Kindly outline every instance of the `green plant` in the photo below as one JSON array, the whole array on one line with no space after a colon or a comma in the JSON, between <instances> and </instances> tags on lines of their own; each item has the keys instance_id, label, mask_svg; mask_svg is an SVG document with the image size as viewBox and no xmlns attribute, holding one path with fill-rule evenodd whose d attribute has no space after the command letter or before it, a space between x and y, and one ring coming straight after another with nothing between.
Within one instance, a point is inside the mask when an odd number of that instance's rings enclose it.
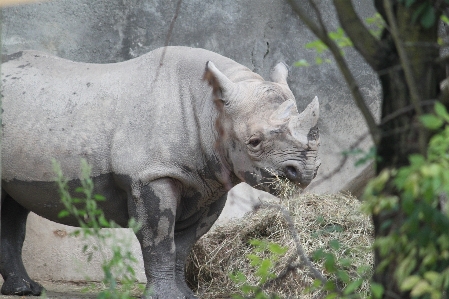
<instances>
[{"instance_id":1,"label":"green plant","mask_svg":"<svg viewBox=\"0 0 449 299\"><path fill-rule=\"evenodd\" d=\"M272 271L277 261L286 253L288 248L272 242L268 242L264 240L253 239L249 241L254 248L252 254L247 255L251 265L255 268L255 274L259 281L256 285L252 285L248 280L244 273L240 271L230 274L230 278L237 284L240 285L240 289L244 296L237 294L233 295L232 298L237 299L251 298L262 299L276 299L281 298L274 294L266 294L263 289L263 287L270 279L274 279L277 275ZM269 255L264 258L260 255L264 253Z\"/></svg>"},{"instance_id":2,"label":"green plant","mask_svg":"<svg viewBox=\"0 0 449 299\"><path fill-rule=\"evenodd\" d=\"M80 228L76 230L71 234L74 236L81 236L86 243L83 247L83 253L87 254L88 262L92 259L93 254L96 252L100 253L103 262L102 267L104 274L103 282L107 287L99 293L97 299L126 299L131 298L131 293L136 287L136 275L134 269L137 263L137 259L133 256L130 246L131 240L129 238L118 238L113 234L111 230L103 228L120 228L120 226L113 221L106 219L103 211L98 207L98 203L106 200L103 195L93 194L94 186L92 179L90 178L91 168L85 160L81 160L81 186L75 189L75 193L80 195L80 197L73 197L69 191L68 180L64 177L59 163L53 160L53 168L56 174L56 180L65 209L59 213L58 217L74 217L77 221ZM134 219L130 219L128 225L135 233L140 227ZM106 252L106 247L112 252L112 256L108 258ZM120 286L116 283L120 281Z\"/></svg>"},{"instance_id":3,"label":"green plant","mask_svg":"<svg viewBox=\"0 0 449 299\"><path fill-rule=\"evenodd\" d=\"M342 244L337 240L331 240L328 245L328 248L322 248L314 251L313 258L315 262L323 265L329 278L325 282L321 279L315 279L309 290L321 289L327 293L324 299L341 298L372 298L374 299L381 298L383 291L381 286L376 284L371 283L369 287L369 291L362 291L362 284L370 284L371 273L371 267L368 265L355 266L353 260L349 256L337 257L337 251L347 253L352 249L348 248L341 248Z\"/></svg>"},{"instance_id":4,"label":"green plant","mask_svg":"<svg viewBox=\"0 0 449 299\"><path fill-rule=\"evenodd\" d=\"M315 50L316 54L315 60L315 64L318 65L322 64L323 62L330 63L331 61L330 59L326 58L324 54L329 50L325 43L318 39L308 43L305 46L306 49L310 49ZM343 49L347 47L352 47L353 45L350 39L347 37L342 28L338 28L338 29L329 33L329 37L335 42L344 54ZM302 59L298 61L293 64L298 67L303 66L309 66L309 64L306 60Z\"/></svg>"},{"instance_id":5,"label":"green plant","mask_svg":"<svg viewBox=\"0 0 449 299\"><path fill-rule=\"evenodd\" d=\"M331 63L331 60L324 55L329 49L323 41L319 39L313 41L306 44L304 48L314 50L316 53L315 60L315 64L319 65L323 63ZM327 34L331 40L334 41L340 50L342 55L344 55L344 49L349 47L353 47L353 44L350 38L344 32L343 28L339 27L335 31L331 31ZM372 28L370 31L374 36L379 37L381 34L385 26L385 22L379 13L375 13L372 17L370 17L365 20L367 25ZM299 67L306 67L310 66L309 62L304 59L300 59L294 63L294 66Z\"/></svg>"},{"instance_id":6,"label":"green plant","mask_svg":"<svg viewBox=\"0 0 449 299\"><path fill-rule=\"evenodd\" d=\"M400 220L394 224L391 220L382 223L381 229L388 233L376 239L375 246L379 251L383 261L377 267L381 269L392 263L397 265L393 277L398 281L401 291L408 292L415 298L429 298L434 299L443 298L449 290L449 211L448 206L449 182L449 115L445 107L441 103L436 103L433 114L422 115L420 119L426 128L437 131L430 140L426 156L415 154L409 156L410 165L397 169L384 170L380 175L369 183L364 195L365 209L368 213L376 215L383 213L402 215ZM395 190L394 194L385 190Z\"/></svg>"},{"instance_id":7,"label":"green plant","mask_svg":"<svg viewBox=\"0 0 449 299\"><path fill-rule=\"evenodd\" d=\"M369 162L378 158L376 155L376 150L375 146L373 146L367 151L366 151L360 148L356 148L349 150L341 152L343 156L353 156L358 158L355 162L354 166L359 166L364 165Z\"/></svg>"}]
</instances>

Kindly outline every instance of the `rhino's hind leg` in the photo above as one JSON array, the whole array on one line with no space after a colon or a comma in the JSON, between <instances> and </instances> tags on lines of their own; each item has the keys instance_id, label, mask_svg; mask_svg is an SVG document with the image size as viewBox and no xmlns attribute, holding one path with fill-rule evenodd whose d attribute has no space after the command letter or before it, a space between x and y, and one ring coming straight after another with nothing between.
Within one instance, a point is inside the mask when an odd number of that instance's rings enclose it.
<instances>
[{"instance_id":1,"label":"rhino's hind leg","mask_svg":"<svg viewBox=\"0 0 449 299\"><path fill-rule=\"evenodd\" d=\"M22 261L22 249L26 231L26 222L29 211L24 208L12 199L10 196L3 193L1 212L1 246L0 273L4 280L1 290L2 295L32 295L37 296L41 294L43 290L42 286L29 278Z\"/></svg>"}]
</instances>

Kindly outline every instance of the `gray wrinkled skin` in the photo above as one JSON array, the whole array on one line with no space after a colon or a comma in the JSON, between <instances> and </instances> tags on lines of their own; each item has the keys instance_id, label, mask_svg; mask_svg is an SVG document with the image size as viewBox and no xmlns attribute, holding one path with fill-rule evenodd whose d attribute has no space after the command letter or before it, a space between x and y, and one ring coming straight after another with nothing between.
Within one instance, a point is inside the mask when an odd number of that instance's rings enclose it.
<instances>
[{"instance_id":1,"label":"gray wrinkled skin","mask_svg":"<svg viewBox=\"0 0 449 299\"><path fill-rule=\"evenodd\" d=\"M205 50L182 47L168 47L162 66L157 72L163 49L158 49L133 60L114 64L90 64L73 62L33 51L20 52L8 57L2 67L3 116L1 253L0 272L5 281L1 290L3 294L38 295L43 287L30 279L22 263L21 252L28 212L32 211L48 219L70 225L77 225L72 218L58 219L57 214L62 208L53 179L52 158L58 160L73 189L79 184L80 159L84 157L92 166L95 192L106 196L107 200L100 205L108 218L124 226L130 217L135 217L142 227L137 236L141 245L148 284L146 288L154 291L153 298L195 298L184 279L185 260L194 242L211 228L223 208L228 188L242 181L256 187L271 191L265 182L276 175L286 177L304 187L313 179L320 164L317 155L319 145L318 120L318 99L314 99L304 112L298 114L293 94L287 86L287 68L282 63L273 68L270 83L235 61ZM206 73L219 98L216 102L212 87L202 78Z\"/></svg>"}]
</instances>

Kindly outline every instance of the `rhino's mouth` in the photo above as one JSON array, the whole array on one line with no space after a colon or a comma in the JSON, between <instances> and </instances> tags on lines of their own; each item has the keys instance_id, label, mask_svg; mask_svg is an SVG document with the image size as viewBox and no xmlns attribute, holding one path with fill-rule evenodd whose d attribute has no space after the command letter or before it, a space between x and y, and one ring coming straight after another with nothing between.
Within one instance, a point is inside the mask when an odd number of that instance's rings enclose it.
<instances>
[{"instance_id":1,"label":"rhino's mouth","mask_svg":"<svg viewBox=\"0 0 449 299\"><path fill-rule=\"evenodd\" d=\"M300 194L305 187L300 184L289 179L285 173L281 172L276 172L272 170L266 169L262 169L261 174L251 173L245 173L244 177L246 182L254 188L264 191L276 196L283 197L290 196L296 194Z\"/></svg>"}]
</instances>

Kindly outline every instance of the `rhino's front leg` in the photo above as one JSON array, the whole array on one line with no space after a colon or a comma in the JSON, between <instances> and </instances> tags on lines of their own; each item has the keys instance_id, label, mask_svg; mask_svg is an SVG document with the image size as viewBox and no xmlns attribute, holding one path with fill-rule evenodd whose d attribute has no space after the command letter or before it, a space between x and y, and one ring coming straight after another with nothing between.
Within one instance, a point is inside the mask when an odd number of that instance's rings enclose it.
<instances>
[{"instance_id":1,"label":"rhino's front leg","mask_svg":"<svg viewBox=\"0 0 449 299\"><path fill-rule=\"evenodd\" d=\"M180 199L181 187L179 183L175 180L168 178L166 179L160 179L148 183L136 182L132 186L132 197L129 203L129 208L130 216L135 218L141 226L140 230L136 234L141 246L146 276L147 278L146 298L170 299L181 298L186 298L178 288L175 281L175 268L176 254L174 238L174 231L176 210Z\"/></svg>"},{"instance_id":2,"label":"rhino's front leg","mask_svg":"<svg viewBox=\"0 0 449 299\"><path fill-rule=\"evenodd\" d=\"M185 267L187 258L195 242L211 228L221 213L226 201L227 195L225 194L212 204L211 206L207 207L200 211L201 215L198 221L185 229L175 232L176 256L176 279L179 289L183 291L187 298L192 299L197 298L187 284L185 278Z\"/></svg>"}]
</instances>

